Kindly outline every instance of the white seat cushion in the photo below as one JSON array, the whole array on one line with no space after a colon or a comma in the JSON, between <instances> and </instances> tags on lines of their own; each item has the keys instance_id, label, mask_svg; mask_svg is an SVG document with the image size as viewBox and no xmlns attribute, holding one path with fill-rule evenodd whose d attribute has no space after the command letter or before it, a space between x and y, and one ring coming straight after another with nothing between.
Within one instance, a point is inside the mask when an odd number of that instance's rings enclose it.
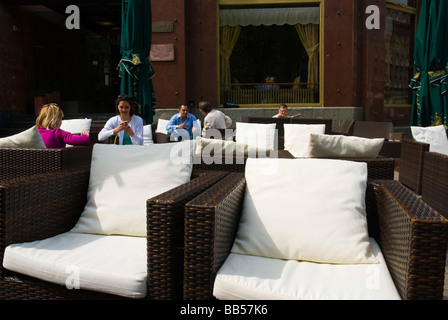
<instances>
[{"instance_id":1,"label":"white seat cushion","mask_svg":"<svg viewBox=\"0 0 448 320\"><path fill-rule=\"evenodd\" d=\"M14 244L8 246L5 251L3 265L6 269L21 273L50 282L62 285L74 290L77 288L107 293L132 298L142 298L146 296L147 288L146 284L147 270L147 263L146 238L119 236L105 236L73 233L69 232L47 239L28 243Z\"/></svg>"},{"instance_id":2,"label":"white seat cushion","mask_svg":"<svg viewBox=\"0 0 448 320\"><path fill-rule=\"evenodd\" d=\"M290 300L294 299L339 300L376 300L396 300L400 298L386 265L383 255L374 239L370 239L374 254L379 263L371 265L367 264L344 265L324 264L283 260L236 254L230 254L218 272L214 285L214 297L223 300L234 300L238 299L251 300Z\"/></svg>"},{"instance_id":3,"label":"white seat cushion","mask_svg":"<svg viewBox=\"0 0 448 320\"><path fill-rule=\"evenodd\" d=\"M309 157L309 150L310 134L313 133L325 134L325 124L284 124L284 149L288 151L295 157L300 158L304 158Z\"/></svg>"},{"instance_id":4,"label":"white seat cushion","mask_svg":"<svg viewBox=\"0 0 448 320\"><path fill-rule=\"evenodd\" d=\"M193 143L189 141L172 144L155 144L147 146L131 145L96 144L93 148L90 177L87 196L87 203L81 216L72 231L76 232L96 234L113 234L146 237L146 201L153 197L189 181L191 176L192 166ZM178 152L184 149L185 152Z\"/></svg>"}]
</instances>

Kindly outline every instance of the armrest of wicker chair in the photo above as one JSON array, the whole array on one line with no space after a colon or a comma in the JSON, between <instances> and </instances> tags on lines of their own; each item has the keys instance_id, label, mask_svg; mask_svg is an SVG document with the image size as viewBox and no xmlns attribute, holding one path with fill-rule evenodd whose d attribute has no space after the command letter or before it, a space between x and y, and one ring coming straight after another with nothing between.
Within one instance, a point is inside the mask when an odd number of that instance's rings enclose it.
<instances>
[{"instance_id":1,"label":"armrest of wicker chair","mask_svg":"<svg viewBox=\"0 0 448 320\"><path fill-rule=\"evenodd\" d=\"M444 277L448 235L448 221L432 208L421 200L416 194L397 181L378 181L376 188L376 193L380 235L380 245L395 284L403 299L442 299L443 295Z\"/></svg>"},{"instance_id":2,"label":"armrest of wicker chair","mask_svg":"<svg viewBox=\"0 0 448 320\"><path fill-rule=\"evenodd\" d=\"M217 272L229 253L236 235L245 191L245 179L243 173L231 173L215 185L186 205L185 214L185 249L184 272L184 299L192 299L199 300L212 299L213 281Z\"/></svg>"},{"instance_id":3,"label":"armrest of wicker chair","mask_svg":"<svg viewBox=\"0 0 448 320\"><path fill-rule=\"evenodd\" d=\"M4 250L10 244L44 239L68 231L74 226L82 212L87 198L87 192L90 169L85 167L74 170L65 170L57 172L21 177L0 183L0 261L3 261ZM3 276L3 269L0 268L0 280Z\"/></svg>"},{"instance_id":4,"label":"armrest of wicker chair","mask_svg":"<svg viewBox=\"0 0 448 320\"><path fill-rule=\"evenodd\" d=\"M2 160L0 164L0 180L10 179L17 177L42 173L57 171L82 165L90 166L93 146L75 146L73 147L54 149L42 149L20 148L0 148L0 157Z\"/></svg>"},{"instance_id":5,"label":"armrest of wicker chair","mask_svg":"<svg viewBox=\"0 0 448 320\"><path fill-rule=\"evenodd\" d=\"M410 139L404 139L402 141L400 161L399 170L399 181L406 186L413 190L416 194L421 195L422 191L423 166L424 160L424 153L429 151L429 144L420 142Z\"/></svg>"},{"instance_id":6,"label":"armrest of wicker chair","mask_svg":"<svg viewBox=\"0 0 448 320\"><path fill-rule=\"evenodd\" d=\"M446 218L448 218L448 155L435 152L425 152L424 155L423 174L422 183L422 199Z\"/></svg>"},{"instance_id":7,"label":"armrest of wicker chair","mask_svg":"<svg viewBox=\"0 0 448 320\"><path fill-rule=\"evenodd\" d=\"M194 198L223 178L228 175L228 172L222 171L209 171L205 172L193 172L191 181L169 191L152 198L147 201L147 214L148 270L148 294L150 299L158 299L162 300L173 299L182 299L182 285L184 250L184 229L185 207L186 203Z\"/></svg>"}]
</instances>

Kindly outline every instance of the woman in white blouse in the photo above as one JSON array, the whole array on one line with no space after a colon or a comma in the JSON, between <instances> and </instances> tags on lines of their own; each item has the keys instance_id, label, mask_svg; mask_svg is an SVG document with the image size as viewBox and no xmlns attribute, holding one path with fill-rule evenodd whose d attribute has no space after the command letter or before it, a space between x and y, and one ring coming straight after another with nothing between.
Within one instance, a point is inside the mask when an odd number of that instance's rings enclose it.
<instances>
[{"instance_id":1,"label":"woman in white blouse","mask_svg":"<svg viewBox=\"0 0 448 320\"><path fill-rule=\"evenodd\" d=\"M118 139L118 144L123 145L143 145L143 119L135 114L136 107L136 103L132 97L123 94L118 96L115 102L118 114L118 115L111 118L107 121L103 129L98 133L98 140L101 141L107 140L110 136L116 136Z\"/></svg>"}]
</instances>

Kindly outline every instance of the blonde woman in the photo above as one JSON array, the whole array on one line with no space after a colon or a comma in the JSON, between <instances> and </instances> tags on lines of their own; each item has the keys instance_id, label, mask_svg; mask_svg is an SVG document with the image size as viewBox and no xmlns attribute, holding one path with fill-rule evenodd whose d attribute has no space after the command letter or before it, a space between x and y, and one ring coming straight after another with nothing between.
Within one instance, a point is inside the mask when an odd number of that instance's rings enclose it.
<instances>
[{"instance_id":1,"label":"blonde woman","mask_svg":"<svg viewBox=\"0 0 448 320\"><path fill-rule=\"evenodd\" d=\"M63 112L56 103L51 103L43 106L41 111L36 120L36 125L47 148L65 148L66 144L75 145L90 145L89 131L82 132L81 135L75 135L60 129L61 123L62 125Z\"/></svg>"}]
</instances>

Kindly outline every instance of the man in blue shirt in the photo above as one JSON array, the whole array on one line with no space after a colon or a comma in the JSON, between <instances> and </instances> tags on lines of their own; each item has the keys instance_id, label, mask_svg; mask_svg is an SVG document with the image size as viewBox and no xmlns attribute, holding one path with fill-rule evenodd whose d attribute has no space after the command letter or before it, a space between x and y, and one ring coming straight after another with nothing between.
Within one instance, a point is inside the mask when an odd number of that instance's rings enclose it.
<instances>
[{"instance_id":1,"label":"man in blue shirt","mask_svg":"<svg viewBox=\"0 0 448 320\"><path fill-rule=\"evenodd\" d=\"M166 128L169 135L174 131L178 129L183 129L187 131L191 140L193 137L193 132L194 123L197 119L194 115L189 113L189 110L187 105L181 105L179 108L179 113L175 114L170 120Z\"/></svg>"}]
</instances>

